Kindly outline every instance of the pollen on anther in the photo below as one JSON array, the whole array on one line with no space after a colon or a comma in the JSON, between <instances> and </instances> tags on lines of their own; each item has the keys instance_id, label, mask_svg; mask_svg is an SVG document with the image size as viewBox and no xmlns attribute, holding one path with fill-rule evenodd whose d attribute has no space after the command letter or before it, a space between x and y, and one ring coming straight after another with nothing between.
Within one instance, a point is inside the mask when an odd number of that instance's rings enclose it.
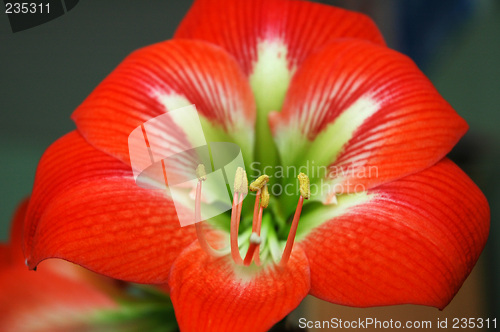
<instances>
[{"instance_id":1,"label":"pollen on anther","mask_svg":"<svg viewBox=\"0 0 500 332\"><path fill-rule=\"evenodd\" d=\"M304 199L309 199L310 197L310 183L309 179L307 175L303 173L300 173L298 176L300 187L299 186L300 194Z\"/></svg>"},{"instance_id":2,"label":"pollen on anther","mask_svg":"<svg viewBox=\"0 0 500 332\"><path fill-rule=\"evenodd\" d=\"M247 174L245 170L243 170L243 173L241 193L245 195L248 194L248 181Z\"/></svg>"},{"instance_id":3,"label":"pollen on anther","mask_svg":"<svg viewBox=\"0 0 500 332\"><path fill-rule=\"evenodd\" d=\"M267 208L269 204L270 197L267 184L265 185L264 185L261 191L261 197L260 206L263 208Z\"/></svg>"},{"instance_id":4,"label":"pollen on anther","mask_svg":"<svg viewBox=\"0 0 500 332\"><path fill-rule=\"evenodd\" d=\"M264 175L259 176L255 181L250 184L249 189L252 191L257 191L261 189L262 189L263 186L268 183L269 179L269 176L264 174Z\"/></svg>"},{"instance_id":5,"label":"pollen on anther","mask_svg":"<svg viewBox=\"0 0 500 332\"><path fill-rule=\"evenodd\" d=\"M234 192L241 193L246 195L248 192L248 181L247 176L245 171L242 167L238 167L235 174L234 185Z\"/></svg>"}]
</instances>

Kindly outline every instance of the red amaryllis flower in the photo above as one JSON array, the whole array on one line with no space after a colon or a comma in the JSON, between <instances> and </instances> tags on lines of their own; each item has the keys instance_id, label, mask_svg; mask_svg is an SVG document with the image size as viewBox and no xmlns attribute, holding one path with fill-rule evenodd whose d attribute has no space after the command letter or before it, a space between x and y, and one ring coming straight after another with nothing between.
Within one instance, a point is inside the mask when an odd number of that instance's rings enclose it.
<instances>
[{"instance_id":1,"label":"red amaryllis flower","mask_svg":"<svg viewBox=\"0 0 500 332\"><path fill-rule=\"evenodd\" d=\"M79 129L54 142L40 161L25 226L25 252L31 269L46 258L59 257L108 276L141 283L167 283L181 330L265 330L285 316L309 293L327 301L354 306L365 306L413 303L445 308L463 283L483 248L489 231L489 209L485 198L472 181L450 161L444 158L468 127L409 58L387 48L375 25L363 15L317 4L297 1L254 1L198 0L179 27L174 39L135 51L106 78L72 115ZM128 136L136 128L152 118L189 104L197 105L207 141L222 141L238 143L252 176L266 174L253 184L257 193L255 208L235 200L231 215L221 215L196 226L180 227L174 204L165 191L141 189L135 183L130 164ZM152 128L149 138L176 137L174 142L166 140L162 148L169 149L173 143L189 146L189 133L174 124L167 128ZM299 194L289 192L298 186L291 170L303 172ZM247 190L240 172L234 189L240 194ZM282 189L281 196L274 189L275 183Z\"/></svg>"}]
</instances>

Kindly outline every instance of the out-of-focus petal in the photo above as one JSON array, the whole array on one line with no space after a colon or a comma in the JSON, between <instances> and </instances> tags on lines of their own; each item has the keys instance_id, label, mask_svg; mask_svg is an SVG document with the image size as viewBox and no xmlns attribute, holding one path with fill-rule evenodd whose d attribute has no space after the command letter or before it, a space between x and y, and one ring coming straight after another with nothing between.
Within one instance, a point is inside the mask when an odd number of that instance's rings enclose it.
<instances>
[{"instance_id":1,"label":"out-of-focus petal","mask_svg":"<svg viewBox=\"0 0 500 332\"><path fill-rule=\"evenodd\" d=\"M311 276L311 294L334 303L360 307L411 303L443 308L449 303L473 268L488 238L490 216L488 203L479 189L458 167L448 160L444 160L429 169L370 190L365 201L332 218L336 208L342 208L342 201L337 207L327 206L310 216L302 218L301 223L317 222L320 217L325 220L300 241L310 262Z\"/></svg>"},{"instance_id":2,"label":"out-of-focus petal","mask_svg":"<svg viewBox=\"0 0 500 332\"><path fill-rule=\"evenodd\" d=\"M112 299L91 285L70 279L48 270L36 272L29 271L26 266L18 265L10 268L0 268L0 330L7 332L19 332L30 331L34 332L55 331L75 331L85 326L90 315L98 310L110 309L116 306Z\"/></svg>"},{"instance_id":3,"label":"out-of-focus petal","mask_svg":"<svg viewBox=\"0 0 500 332\"><path fill-rule=\"evenodd\" d=\"M236 266L230 257L214 258L208 255L200 248L198 243L194 243L181 254L174 264L169 282L171 295L180 329L186 331L263 331L270 328L295 308L307 294L310 288L310 277L307 259L300 247L296 247L286 267L282 268L270 264L263 267L249 266L251 267Z\"/></svg>"},{"instance_id":4,"label":"out-of-focus petal","mask_svg":"<svg viewBox=\"0 0 500 332\"><path fill-rule=\"evenodd\" d=\"M47 258L62 258L97 272L114 278L143 283L166 283L172 262L182 250L196 238L193 227L180 227L173 203L165 195L163 191L139 188L134 181L130 167L112 157L93 148L75 131L56 141L46 152L39 165L24 227L24 240L25 252L30 269L36 267L39 262Z\"/></svg>"},{"instance_id":5,"label":"out-of-focus petal","mask_svg":"<svg viewBox=\"0 0 500 332\"><path fill-rule=\"evenodd\" d=\"M26 199L20 206L15 213L12 229L10 245L2 247L0 251L5 254L4 258L0 257L0 331L15 332L74 331L87 325L89 316L97 310L110 309L116 306L114 302L102 289L110 290L112 286L107 284L96 275L68 262L60 262L55 265L49 262L43 264L41 271L37 272L29 271L25 265L21 249L21 232L23 221L28 204ZM90 277L91 273L94 279Z\"/></svg>"}]
</instances>

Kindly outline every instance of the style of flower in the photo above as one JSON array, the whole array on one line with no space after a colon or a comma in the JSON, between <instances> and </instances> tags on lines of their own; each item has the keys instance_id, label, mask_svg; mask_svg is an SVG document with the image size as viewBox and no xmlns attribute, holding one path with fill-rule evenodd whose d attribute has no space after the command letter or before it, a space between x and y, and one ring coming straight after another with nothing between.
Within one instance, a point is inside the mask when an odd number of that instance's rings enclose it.
<instances>
[{"instance_id":1,"label":"style of flower","mask_svg":"<svg viewBox=\"0 0 500 332\"><path fill-rule=\"evenodd\" d=\"M477 186L456 166L444 157L469 128L409 58L386 47L378 30L367 16L332 7L300 1L270 0L240 1L230 0L197 0L179 27L173 39L138 50L125 59L72 114L78 129L56 141L45 153L39 166L24 228L24 249L30 269L46 258L61 258L111 277L140 283L167 284L181 331L252 331L268 329L295 308L308 293L334 303L360 307L409 303L445 308L475 265L489 232L489 206ZM132 174L127 139L132 130L154 117L189 104L196 104L207 140L238 143L247 165L260 165L259 171L246 169L256 191L255 206L239 203L246 189L244 171L238 171L232 213L186 227L179 226L175 205L164 191L139 188ZM160 140L167 131L189 147L189 134L174 125L168 128L154 128L148 134ZM279 177L267 171L279 169L309 170L300 175L300 189L295 175ZM298 194L274 193L273 183L286 189L297 188ZM197 187L203 186L202 169ZM198 188L195 200L201 200Z\"/></svg>"}]
</instances>

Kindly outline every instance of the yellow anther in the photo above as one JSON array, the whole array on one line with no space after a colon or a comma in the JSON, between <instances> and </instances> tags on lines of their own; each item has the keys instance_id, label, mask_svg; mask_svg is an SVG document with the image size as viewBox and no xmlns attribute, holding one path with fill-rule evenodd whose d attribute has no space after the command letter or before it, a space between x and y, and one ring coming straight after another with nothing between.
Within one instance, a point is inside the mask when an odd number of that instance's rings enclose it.
<instances>
[{"instance_id":1,"label":"yellow anther","mask_svg":"<svg viewBox=\"0 0 500 332\"><path fill-rule=\"evenodd\" d=\"M303 173L300 173L298 176L300 187L300 195L305 199L309 199L310 197L310 183L309 179L307 175Z\"/></svg>"},{"instance_id":2,"label":"yellow anther","mask_svg":"<svg viewBox=\"0 0 500 332\"><path fill-rule=\"evenodd\" d=\"M240 167L238 167L235 174L234 183L234 189L233 187L234 192L240 192L240 190L242 186L243 174L244 170Z\"/></svg>"},{"instance_id":3,"label":"yellow anther","mask_svg":"<svg viewBox=\"0 0 500 332\"><path fill-rule=\"evenodd\" d=\"M199 164L197 167L195 172L197 177L199 181L205 181L207 179L206 172L204 164Z\"/></svg>"},{"instance_id":4,"label":"yellow anther","mask_svg":"<svg viewBox=\"0 0 500 332\"><path fill-rule=\"evenodd\" d=\"M261 197L260 206L264 208L267 208L268 206L270 197L267 184L262 188L261 193Z\"/></svg>"},{"instance_id":5,"label":"yellow anther","mask_svg":"<svg viewBox=\"0 0 500 332\"><path fill-rule=\"evenodd\" d=\"M237 193L247 194L248 192L248 181L247 176L245 171L242 167L238 167L235 174L234 185L234 192Z\"/></svg>"},{"instance_id":6,"label":"yellow anther","mask_svg":"<svg viewBox=\"0 0 500 332\"><path fill-rule=\"evenodd\" d=\"M269 176L268 176L264 174L259 177L253 182L250 184L249 189L252 191L257 191L261 189L269 180Z\"/></svg>"}]
</instances>

